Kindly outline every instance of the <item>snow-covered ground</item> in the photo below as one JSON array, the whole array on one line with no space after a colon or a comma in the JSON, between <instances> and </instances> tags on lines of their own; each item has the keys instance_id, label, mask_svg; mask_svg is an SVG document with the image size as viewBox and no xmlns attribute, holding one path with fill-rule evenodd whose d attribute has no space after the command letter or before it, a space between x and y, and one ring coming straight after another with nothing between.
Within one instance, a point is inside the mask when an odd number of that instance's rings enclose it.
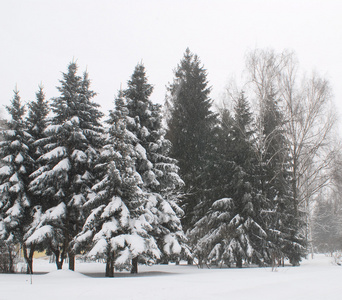
<instances>
[{"instance_id":1,"label":"snow-covered ground","mask_svg":"<svg viewBox=\"0 0 342 300\"><path fill-rule=\"evenodd\" d=\"M144 266L139 266L140 274L132 275L125 272L116 273L117 277L111 278L103 278L105 265L98 263L77 263L75 272L64 270L56 271L55 264L51 264L46 260L37 258L34 262L35 271L40 273L32 276L32 285L29 275L21 274L0 274L0 300L30 299L34 300L47 299L52 300L83 299L119 299L159 300L198 299L250 299L295 300L306 299L310 300L335 299L342 299L342 267L333 263L333 258L322 255L316 255L314 259L305 260L300 267L291 267L279 268L274 272L269 268L217 269L199 269L194 266L157 265L152 267Z\"/></svg>"}]
</instances>

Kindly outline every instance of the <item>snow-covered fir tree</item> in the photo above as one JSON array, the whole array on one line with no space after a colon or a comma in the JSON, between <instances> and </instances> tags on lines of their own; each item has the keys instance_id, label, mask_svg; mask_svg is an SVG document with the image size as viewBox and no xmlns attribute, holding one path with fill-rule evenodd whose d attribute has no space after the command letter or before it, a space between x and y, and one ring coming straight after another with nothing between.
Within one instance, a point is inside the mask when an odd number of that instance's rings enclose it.
<instances>
[{"instance_id":1,"label":"snow-covered fir tree","mask_svg":"<svg viewBox=\"0 0 342 300\"><path fill-rule=\"evenodd\" d=\"M63 74L63 78L60 82L61 86L57 88L61 94L59 97L52 99L51 105L54 115L44 133L47 136L36 142L37 145L42 145L44 152L37 161L41 166L31 175L32 181L30 185L31 190L38 196L44 198L43 210L41 220L25 243L29 246L34 243L42 245L48 252L55 255L57 268L62 268L64 259L69 256L69 269L74 270L75 266L75 254L72 250L71 243L74 237L81 231L85 216L83 210L83 206L91 192L91 188L94 182L94 161L97 155L98 148L101 147L102 142L100 134L102 130L100 122L102 115L98 108L100 106L91 99L96 95L90 88L90 81L86 71L83 76L77 76L77 64L73 62L68 65L68 72Z\"/></svg>"},{"instance_id":2,"label":"snow-covered fir tree","mask_svg":"<svg viewBox=\"0 0 342 300\"><path fill-rule=\"evenodd\" d=\"M153 104L149 98L153 90L152 85L148 83L144 65L138 63L128 83L128 87L123 93L127 101L128 117L127 127L138 139L133 143L137 154L135 165L137 170L141 177L143 182L142 189L146 196L145 207L146 213L152 217L152 229L150 233L156 238L159 248L163 253L165 258L175 255L179 255L181 251L186 252L185 239L182 229L180 218L184 213L178 206L178 198L179 190L184 184L178 173L179 168L176 164L176 160L169 157L171 144L165 137L165 131L162 125L162 118L161 107L157 104ZM137 272L138 258L133 261L132 273Z\"/></svg>"},{"instance_id":3,"label":"snow-covered fir tree","mask_svg":"<svg viewBox=\"0 0 342 300\"><path fill-rule=\"evenodd\" d=\"M36 95L36 100L29 103L28 106L28 112L26 120L28 133L30 134L30 138L29 142L30 146L30 156L34 159L32 171L36 170L41 166L36 160L43 154L43 150L40 144L35 143L45 137L44 132L47 126L48 121L47 117L50 111L50 108L45 98L45 95L43 90L43 86L40 85ZM43 198L32 193L30 193L31 204L32 208L31 214L32 216L32 223L27 227L24 239L26 241L30 237L33 231L34 231L40 220L41 213L45 202ZM45 249L40 245L33 243L28 248L25 242L23 245L25 258L30 263L32 271L33 256L35 251L42 251Z\"/></svg>"},{"instance_id":4,"label":"snow-covered fir tree","mask_svg":"<svg viewBox=\"0 0 342 300\"><path fill-rule=\"evenodd\" d=\"M27 129L31 137L30 140L30 155L34 160L34 164L33 171L39 169L42 165L37 162L38 158L44 153L43 145L45 144L42 142L46 137L45 130L49 124L48 115L50 112L50 107L47 100L45 98L45 94L42 86L39 86L39 89L36 94L36 100L28 103L28 113L26 119ZM44 208L47 203L40 197L37 197L33 194L30 196L33 197L34 205L38 205Z\"/></svg>"},{"instance_id":5,"label":"snow-covered fir tree","mask_svg":"<svg viewBox=\"0 0 342 300\"><path fill-rule=\"evenodd\" d=\"M32 221L31 209L33 204L28 189L29 179L29 175L33 167L33 160L30 155L30 146L29 142L31 137L27 131L27 127L24 119L25 107L22 105L18 90L16 89L10 106L6 107L11 119L1 130L0 155L1 159L0 178L0 238L7 243L11 243L20 244L23 250L23 253L27 263L27 272L32 274L32 256L33 252L30 254L25 246L25 234Z\"/></svg>"},{"instance_id":6,"label":"snow-covered fir tree","mask_svg":"<svg viewBox=\"0 0 342 300\"><path fill-rule=\"evenodd\" d=\"M89 256L106 258L106 276L114 277L114 267L131 269L133 259L137 257L150 262L160 257L160 253L154 237L150 235L152 228L151 222L153 215L146 214L145 202L147 201L145 193L140 188L143 184L141 177L136 170L135 160L138 155L135 145L139 142L135 134L127 129L128 108L121 92L115 101L115 110L110 113L109 127L105 137L105 143L95 169L101 179L93 186L94 196L84 205L92 210L86 221L82 231L76 238L74 242L74 249L89 244Z\"/></svg>"},{"instance_id":7,"label":"snow-covered fir tree","mask_svg":"<svg viewBox=\"0 0 342 300\"><path fill-rule=\"evenodd\" d=\"M221 178L221 194L215 193L222 197L214 202L205 216L195 224L194 228L190 231L189 236L195 245L194 250L200 261L213 264L242 267L242 263L262 263L263 254L260 250L260 242L267 236L259 215L260 207L254 186L254 175L255 157L253 141L252 118L247 101L242 92L235 104L233 117L226 108L222 113L222 121L220 138L221 144L217 146L219 155L217 155L218 161L217 171Z\"/></svg>"}]
</instances>

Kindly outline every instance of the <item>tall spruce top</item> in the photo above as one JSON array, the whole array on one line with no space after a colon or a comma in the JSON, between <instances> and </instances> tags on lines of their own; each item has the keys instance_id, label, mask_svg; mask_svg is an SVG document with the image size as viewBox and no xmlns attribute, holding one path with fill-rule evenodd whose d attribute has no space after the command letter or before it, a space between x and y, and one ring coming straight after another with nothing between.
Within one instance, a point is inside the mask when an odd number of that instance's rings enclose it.
<instances>
[{"instance_id":1,"label":"tall spruce top","mask_svg":"<svg viewBox=\"0 0 342 300\"><path fill-rule=\"evenodd\" d=\"M12 100L11 101L11 105L6 107L7 110L11 116L12 122L11 120L12 125L16 128L11 128L14 129L18 129L15 127L19 126L23 126L23 117L25 113L25 108L23 104L22 106L21 99L19 93L19 92L16 87L14 91L14 96Z\"/></svg>"},{"instance_id":2,"label":"tall spruce top","mask_svg":"<svg viewBox=\"0 0 342 300\"><path fill-rule=\"evenodd\" d=\"M169 87L170 110L167 122L168 128L167 138L172 142L173 146L172 152L174 157L182 163L183 160L188 161L190 157L183 157L184 146L187 145L188 151L192 152L191 156L202 156L201 152L206 148L211 135L211 131L217 122L217 115L211 111L212 101L209 96L211 88L208 86L208 82L206 78L207 74L200 61L197 55L192 54L187 48L184 56L177 68L175 72L175 78L173 83Z\"/></svg>"},{"instance_id":3,"label":"tall spruce top","mask_svg":"<svg viewBox=\"0 0 342 300\"><path fill-rule=\"evenodd\" d=\"M51 107L55 115L52 123L59 124L75 116L76 116L80 119L80 123L83 128L88 128L94 125L99 126L99 120L102 116L102 114L98 109L99 105L90 100L97 94L94 91L90 90L90 81L88 77L88 73L85 71L83 77L76 75L78 67L76 63L74 62L69 64L67 73L63 73L63 78L60 82L61 86L57 87L62 96L52 99Z\"/></svg>"},{"instance_id":4,"label":"tall spruce top","mask_svg":"<svg viewBox=\"0 0 342 300\"><path fill-rule=\"evenodd\" d=\"M127 90L123 91L123 95L127 100L127 107L129 111L129 117L138 118L138 121L142 127L143 126L148 127L150 120L150 114L149 109L152 104L149 98L153 91L153 86L147 82L147 78L144 65L139 63L135 68L130 80L128 81L128 85Z\"/></svg>"},{"instance_id":5,"label":"tall spruce top","mask_svg":"<svg viewBox=\"0 0 342 300\"><path fill-rule=\"evenodd\" d=\"M141 101L146 102L150 99L149 98L153 91L153 86L147 82L147 79L144 65L140 63L135 68L134 72L131 77L131 78L128 82L128 87L126 91L125 89L124 96L136 101Z\"/></svg>"},{"instance_id":6,"label":"tall spruce top","mask_svg":"<svg viewBox=\"0 0 342 300\"><path fill-rule=\"evenodd\" d=\"M36 101L32 101L32 102L28 104L29 107L27 119L28 124L28 128L31 135L34 135L35 139L39 139L43 137L43 133L47 125L47 117L50 111L49 103L45 99L45 94L43 90L43 86L40 85L38 90L36 94Z\"/></svg>"},{"instance_id":7,"label":"tall spruce top","mask_svg":"<svg viewBox=\"0 0 342 300\"><path fill-rule=\"evenodd\" d=\"M249 103L248 102L243 91L242 91L240 95L235 104L234 109L235 114L234 117L235 124L240 131L244 135L248 133L249 127L252 121L252 114L250 111Z\"/></svg>"}]
</instances>

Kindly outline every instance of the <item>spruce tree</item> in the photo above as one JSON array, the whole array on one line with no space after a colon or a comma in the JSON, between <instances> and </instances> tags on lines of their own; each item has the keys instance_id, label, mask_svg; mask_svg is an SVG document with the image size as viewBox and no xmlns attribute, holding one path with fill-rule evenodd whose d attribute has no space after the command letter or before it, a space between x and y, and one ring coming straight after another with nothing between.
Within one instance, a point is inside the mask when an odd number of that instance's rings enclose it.
<instances>
[{"instance_id":1,"label":"spruce tree","mask_svg":"<svg viewBox=\"0 0 342 300\"><path fill-rule=\"evenodd\" d=\"M182 220L184 229L188 230L205 214L210 204L210 195L206 194L206 190L210 185L210 174L207 170L210 159L209 155L213 142L213 130L217 122L217 115L211 111L212 101L209 97L210 91L210 87L208 87L207 74L198 57L186 49L184 56L175 72L175 77L173 83L169 85L168 104L169 108L167 124L168 127L166 136L172 144L170 156L176 159L180 168L180 174L185 183L185 195L182 200L182 208L185 212L185 216Z\"/></svg>"},{"instance_id":2,"label":"spruce tree","mask_svg":"<svg viewBox=\"0 0 342 300\"><path fill-rule=\"evenodd\" d=\"M27 264L27 273L32 273L32 257L34 249L31 249L31 255L25 245L25 234L32 221L31 211L33 203L32 203L28 189L29 179L29 175L33 167L33 160L30 155L30 146L29 142L31 137L27 131L27 127L24 119L25 107L22 105L18 90L16 89L10 106L6 107L11 119L1 131L2 140L0 144L1 165L0 172L0 238L7 243L20 244Z\"/></svg>"},{"instance_id":3,"label":"spruce tree","mask_svg":"<svg viewBox=\"0 0 342 300\"><path fill-rule=\"evenodd\" d=\"M101 147L101 128L100 119L102 115L98 109L98 105L91 100L96 95L90 88L90 82L86 71L82 77L77 75L77 64L73 62L68 65L68 72L63 74L63 78L60 82L61 86L57 88L61 94L59 97L52 99L51 105L54 116L45 131L47 137L39 140L44 146L44 154L39 157L38 162L42 166L31 175L32 179L30 186L35 195L45 199L47 208L43 213L42 220L27 241L28 246L33 243L43 244L49 252L55 255L58 269L62 268L64 257L69 256L69 269L74 270L75 254L71 248L71 243L74 237L81 231L84 221L83 205L91 193L94 175L94 161L98 147Z\"/></svg>"},{"instance_id":4,"label":"spruce tree","mask_svg":"<svg viewBox=\"0 0 342 300\"><path fill-rule=\"evenodd\" d=\"M101 257L106 259L106 276L114 277L114 268L132 268L131 262L133 258L138 257L145 258L146 260L159 258L160 252L154 239L149 233L151 226L145 212L145 196L140 187L143 183L139 174L136 170L135 161L137 154L134 145L138 140L135 134L127 129L128 111L125 101L121 92L115 102L115 110L110 113L109 125L104 146L95 169L99 175L100 180L92 187L96 195L84 205L92 210L86 221L82 231L75 239L74 248L86 244L90 245L90 251L88 255L92 257Z\"/></svg>"},{"instance_id":5,"label":"spruce tree","mask_svg":"<svg viewBox=\"0 0 342 300\"><path fill-rule=\"evenodd\" d=\"M146 196L145 207L146 212L153 223L151 233L157 240L160 250L167 256L180 254L181 250L185 250L184 237L180 221L183 211L177 206L179 189L184 185L178 174L178 168L175 160L169 157L169 153L171 145L169 141L165 138L165 131L162 126L162 117L160 105L154 104L149 99L154 87L148 83L146 75L145 68L142 64L138 64L135 69L128 83L128 87L123 93L127 102L128 116L127 128L138 138L134 143L137 154L135 165L143 181L142 188ZM139 257L133 259L133 264L132 273L137 272L137 264Z\"/></svg>"},{"instance_id":6,"label":"spruce tree","mask_svg":"<svg viewBox=\"0 0 342 300\"><path fill-rule=\"evenodd\" d=\"M262 208L262 204L257 187L257 179L255 176L256 171L255 138L255 134L252 114L250 110L249 104L242 91L234 106L234 119L232 129L232 135L234 154L233 159L235 163L235 167L233 171L232 190L231 196L234 202L234 209L231 214L233 218L230 222L231 238L231 247L230 254L237 267L242 267L242 262L249 263L253 262L261 265L263 262L263 241L266 237L265 224L260 214Z\"/></svg>"},{"instance_id":7,"label":"spruce tree","mask_svg":"<svg viewBox=\"0 0 342 300\"><path fill-rule=\"evenodd\" d=\"M42 166L36 161L43 153L42 145L38 142L45 137L44 132L47 126L48 121L47 117L50 111L48 103L45 99L45 95L43 90L43 86L40 85L36 95L36 100L29 103L28 106L28 114L26 119L27 129L31 137L29 141L30 145L30 155L34 160L32 171L36 170ZM39 219L42 215L42 211L45 207L45 202L43 198L32 193L30 193L30 197L32 205L32 223L28 227L24 238L25 242L31 235L41 220ZM23 246L24 250L24 255L27 253L26 261L29 261L32 266L34 251L44 251L43 245L31 244L28 252L26 242Z\"/></svg>"},{"instance_id":8,"label":"spruce tree","mask_svg":"<svg viewBox=\"0 0 342 300\"><path fill-rule=\"evenodd\" d=\"M234 115L230 114L228 110L223 111L220 137L221 143L217 146L218 152L217 171L221 177L220 181L222 187L221 194L214 194L221 196L212 205L206 215L196 223L189 235L193 241L197 241L195 254L208 263L230 266L234 264L238 267L242 267L242 262L262 264L263 254L259 241L265 239L266 234L260 214L260 205L255 188L254 169L256 159L255 158L252 117L248 103L242 92L234 106Z\"/></svg>"},{"instance_id":9,"label":"spruce tree","mask_svg":"<svg viewBox=\"0 0 342 300\"><path fill-rule=\"evenodd\" d=\"M305 256L305 239L302 233L303 225L303 217L298 210L291 191L291 185L292 181L290 171L290 161L288 143L284 129L284 122L277 97L277 93L272 88L263 100L261 104L260 121L260 128L261 132L259 142L263 146L259 148L260 156L259 181L260 179L260 195L263 199L262 213L268 229L267 244L265 245L266 261L270 263L274 264L274 257L278 258L287 257L293 265L298 265L302 257Z\"/></svg>"}]
</instances>

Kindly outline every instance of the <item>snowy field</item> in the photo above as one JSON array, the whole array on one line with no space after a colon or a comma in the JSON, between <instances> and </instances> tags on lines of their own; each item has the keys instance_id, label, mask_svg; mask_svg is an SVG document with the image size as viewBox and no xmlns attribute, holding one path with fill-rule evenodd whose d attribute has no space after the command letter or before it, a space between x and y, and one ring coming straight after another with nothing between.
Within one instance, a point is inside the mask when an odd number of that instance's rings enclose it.
<instances>
[{"instance_id":1,"label":"snowy field","mask_svg":"<svg viewBox=\"0 0 342 300\"><path fill-rule=\"evenodd\" d=\"M98 263L77 263L75 272L64 270L56 271L56 266L43 259L35 259L34 264L35 271L40 274L32 275L32 285L30 281L30 276L25 274L0 274L0 300L6 300L25 299L29 300L80 299L84 300L91 299L138 299L145 300L212 299L256 299L297 300L303 299L314 300L323 300L342 299L342 268L333 263L333 258L322 255L316 255L314 259L305 260L300 267L291 267L279 268L274 272L269 268L219 269L199 269L194 266L157 265L152 267L140 266L140 274L134 275L123 272L117 272L114 278L103 278L105 265Z\"/></svg>"}]
</instances>

